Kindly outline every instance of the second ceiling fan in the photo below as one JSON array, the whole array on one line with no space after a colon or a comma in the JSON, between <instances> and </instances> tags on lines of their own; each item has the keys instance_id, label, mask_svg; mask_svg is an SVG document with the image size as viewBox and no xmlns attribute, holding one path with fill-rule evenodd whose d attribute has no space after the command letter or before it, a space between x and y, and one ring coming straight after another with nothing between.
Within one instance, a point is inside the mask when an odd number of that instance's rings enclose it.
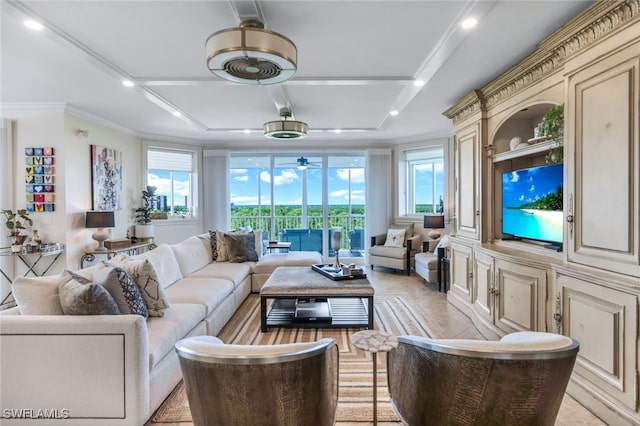
<instances>
[{"instance_id":1,"label":"second ceiling fan","mask_svg":"<svg viewBox=\"0 0 640 426\"><path fill-rule=\"evenodd\" d=\"M306 158L304 156L300 156L302 157L297 158L295 163L283 163L279 165L283 166L290 165L294 165L300 170L305 170L308 168L320 168L323 164L319 162L311 162Z\"/></svg>"}]
</instances>

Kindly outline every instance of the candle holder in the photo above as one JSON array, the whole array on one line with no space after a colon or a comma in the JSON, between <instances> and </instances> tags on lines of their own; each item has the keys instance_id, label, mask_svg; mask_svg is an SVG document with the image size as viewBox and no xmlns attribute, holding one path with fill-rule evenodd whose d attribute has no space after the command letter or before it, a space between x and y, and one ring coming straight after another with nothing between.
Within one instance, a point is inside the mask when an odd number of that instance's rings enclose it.
<instances>
[{"instance_id":1,"label":"candle holder","mask_svg":"<svg viewBox=\"0 0 640 426\"><path fill-rule=\"evenodd\" d=\"M335 268L341 268L339 257L339 251L341 248L342 234L342 230L341 226L336 228L332 228L332 248L335 252L336 257L335 262L333 266Z\"/></svg>"}]
</instances>

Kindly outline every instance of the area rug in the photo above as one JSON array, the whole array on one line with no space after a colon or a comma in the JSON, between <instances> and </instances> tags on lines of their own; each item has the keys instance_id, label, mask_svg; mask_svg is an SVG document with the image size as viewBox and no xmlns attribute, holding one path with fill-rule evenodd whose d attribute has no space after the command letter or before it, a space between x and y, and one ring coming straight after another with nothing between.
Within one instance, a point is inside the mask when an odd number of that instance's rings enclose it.
<instances>
[{"instance_id":1,"label":"area rug","mask_svg":"<svg viewBox=\"0 0 640 426\"><path fill-rule=\"evenodd\" d=\"M260 333L260 311L258 295L250 295L218 336L226 343L241 344L276 344L313 341L327 337L335 338L340 349L339 372L339 397L336 422L371 422L373 414L372 398L373 394L372 362L371 353L356 349L350 342L349 336L360 329L313 329L291 328L271 328L265 333ZM429 337L435 334L429 330L428 314L419 306L405 296L383 295L376 297L374 307L375 313L374 328L384 330L396 335L410 334ZM166 423L191 422L191 416L183 383L181 382L152 417L151 423ZM390 403L387 387L386 366L386 355L379 354L377 367L378 421L389 422L400 421Z\"/></svg>"}]
</instances>

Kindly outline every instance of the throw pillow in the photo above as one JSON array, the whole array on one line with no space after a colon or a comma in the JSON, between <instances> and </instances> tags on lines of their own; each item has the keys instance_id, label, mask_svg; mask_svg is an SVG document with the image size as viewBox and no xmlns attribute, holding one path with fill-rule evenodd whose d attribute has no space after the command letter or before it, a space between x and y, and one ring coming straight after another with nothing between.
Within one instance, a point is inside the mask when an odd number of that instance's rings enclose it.
<instances>
[{"instance_id":1,"label":"throw pillow","mask_svg":"<svg viewBox=\"0 0 640 426\"><path fill-rule=\"evenodd\" d=\"M108 266L120 266L129 274L136 284L141 294L148 311L149 317L160 317L164 316L164 310L169 308L169 302L165 290L160 285L157 273L152 264L146 259L134 259L116 256L107 263Z\"/></svg>"},{"instance_id":2,"label":"throw pillow","mask_svg":"<svg viewBox=\"0 0 640 426\"><path fill-rule=\"evenodd\" d=\"M217 250L216 248L217 255L216 262L224 262L228 261L228 255L227 248L224 236L225 232L221 231L216 231L216 242Z\"/></svg>"},{"instance_id":3,"label":"throw pillow","mask_svg":"<svg viewBox=\"0 0 640 426\"><path fill-rule=\"evenodd\" d=\"M75 279L66 279L70 276L65 276L60 280L59 287L59 297L62 310L66 315L117 315L121 313L115 301L108 291L101 286L93 283L84 284Z\"/></svg>"},{"instance_id":4,"label":"throw pillow","mask_svg":"<svg viewBox=\"0 0 640 426\"><path fill-rule=\"evenodd\" d=\"M124 269L120 267L108 266L105 262L101 262L102 267L98 268L94 271L94 283L101 285L109 292L116 302L122 314L136 314L141 315L146 318L148 317L148 312L140 291L131 277Z\"/></svg>"},{"instance_id":5,"label":"throw pillow","mask_svg":"<svg viewBox=\"0 0 640 426\"><path fill-rule=\"evenodd\" d=\"M239 263L247 261L258 261L258 255L256 250L255 235L253 232L245 233L231 232L233 233L224 233L225 245L229 262L234 263Z\"/></svg>"},{"instance_id":6,"label":"throw pillow","mask_svg":"<svg viewBox=\"0 0 640 426\"><path fill-rule=\"evenodd\" d=\"M389 227L392 229L405 229L404 244L405 247L406 245L406 241L414 235L415 225L415 223L411 223L407 225L399 224L393 224Z\"/></svg>"},{"instance_id":7,"label":"throw pillow","mask_svg":"<svg viewBox=\"0 0 640 426\"><path fill-rule=\"evenodd\" d=\"M440 240L436 246L435 250L434 248L434 253L437 253L437 250L440 248L449 248L450 244L449 235L447 234L445 234Z\"/></svg>"},{"instance_id":8,"label":"throw pillow","mask_svg":"<svg viewBox=\"0 0 640 426\"><path fill-rule=\"evenodd\" d=\"M216 261L218 257L217 238L217 231L215 231L209 230L210 239L210 243L212 251L212 261Z\"/></svg>"},{"instance_id":9,"label":"throw pillow","mask_svg":"<svg viewBox=\"0 0 640 426\"><path fill-rule=\"evenodd\" d=\"M388 229L386 240L384 246L389 247L403 247L405 239L406 229Z\"/></svg>"},{"instance_id":10,"label":"throw pillow","mask_svg":"<svg viewBox=\"0 0 640 426\"><path fill-rule=\"evenodd\" d=\"M59 291L60 276L48 276L44 277L17 277L12 284L12 293L21 315L63 315L64 313L60 304Z\"/></svg>"}]
</instances>

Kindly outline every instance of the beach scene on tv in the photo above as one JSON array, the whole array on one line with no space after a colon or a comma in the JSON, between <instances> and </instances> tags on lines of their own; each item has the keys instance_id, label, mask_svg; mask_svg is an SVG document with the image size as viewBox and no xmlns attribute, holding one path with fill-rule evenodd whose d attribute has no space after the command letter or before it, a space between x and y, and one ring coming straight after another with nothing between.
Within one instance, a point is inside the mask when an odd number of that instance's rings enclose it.
<instances>
[{"instance_id":1,"label":"beach scene on tv","mask_svg":"<svg viewBox=\"0 0 640 426\"><path fill-rule=\"evenodd\" d=\"M503 173L502 182L502 191L503 200L502 218L503 222L502 233L519 237L557 243L562 243L563 213L563 164L557 164L512 171Z\"/></svg>"}]
</instances>

